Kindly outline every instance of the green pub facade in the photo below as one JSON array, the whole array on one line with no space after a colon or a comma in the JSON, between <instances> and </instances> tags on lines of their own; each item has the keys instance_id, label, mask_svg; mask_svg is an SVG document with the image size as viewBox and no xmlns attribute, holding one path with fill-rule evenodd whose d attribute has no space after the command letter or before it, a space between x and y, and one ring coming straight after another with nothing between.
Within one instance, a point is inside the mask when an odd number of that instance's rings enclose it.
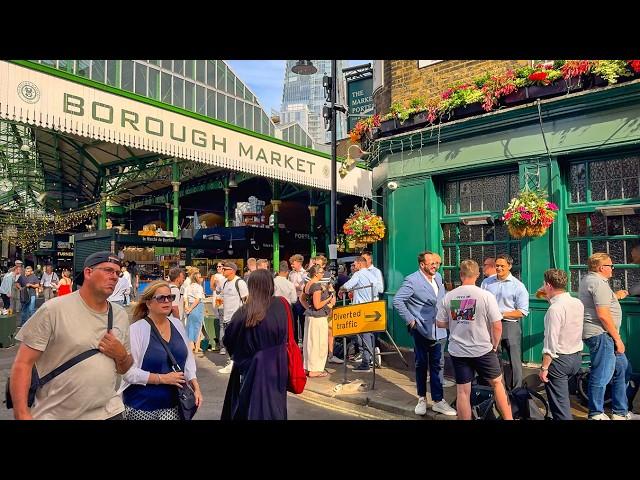
<instances>
[{"instance_id":1,"label":"green pub facade","mask_svg":"<svg viewBox=\"0 0 640 480\"><path fill-rule=\"evenodd\" d=\"M392 307L393 297L405 277L417 269L417 253L428 249L442 255L441 273L448 288L460 285L457 267L462 260L472 258L482 265L483 258L508 252L514 259L513 274L520 278L530 293L530 314L522 320L523 362L540 363L547 301L535 298L534 293L542 284L544 271L549 268L560 268L570 273L570 292L577 294L581 277L587 272L587 257L596 251L605 251L610 254L615 267L611 285L614 290L627 289L640 282L640 265L631 264L631 248L640 238L640 79L545 99L530 99L522 105L381 138L372 147L374 167L373 190L379 201L388 229L387 237L375 247L378 260L384 267L390 333L399 344L411 347L412 341L403 321ZM514 240L499 220L510 199L525 187L545 189L559 208L556 220L543 237ZM621 333L629 358L637 370L640 365L640 302L638 296L621 300L623 315ZM388 104L398 98L392 89L393 65L374 68L383 76L374 81L377 111L381 113L380 96L386 96ZM420 61L403 61L414 64L417 71Z\"/></svg>"}]
</instances>

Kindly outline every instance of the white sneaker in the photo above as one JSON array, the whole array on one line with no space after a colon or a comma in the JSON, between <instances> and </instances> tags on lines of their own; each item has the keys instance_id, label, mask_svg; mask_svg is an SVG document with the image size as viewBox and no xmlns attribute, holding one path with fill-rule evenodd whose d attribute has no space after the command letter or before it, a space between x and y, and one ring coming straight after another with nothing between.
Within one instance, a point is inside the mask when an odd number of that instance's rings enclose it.
<instances>
[{"instance_id":1,"label":"white sneaker","mask_svg":"<svg viewBox=\"0 0 640 480\"><path fill-rule=\"evenodd\" d=\"M640 415L630 412L629 412L625 415L623 415L613 414L611 419L614 420L640 420Z\"/></svg>"},{"instance_id":2,"label":"white sneaker","mask_svg":"<svg viewBox=\"0 0 640 480\"><path fill-rule=\"evenodd\" d=\"M227 353L226 349L223 346L219 351L218 353L221 355L226 355Z\"/></svg>"},{"instance_id":3,"label":"white sneaker","mask_svg":"<svg viewBox=\"0 0 640 480\"><path fill-rule=\"evenodd\" d=\"M610 419L607 415L603 413L599 413L599 414L589 417L588 420L610 420ZM625 418L620 418L623 419ZM621 415L620 417L622 417Z\"/></svg>"},{"instance_id":4,"label":"white sneaker","mask_svg":"<svg viewBox=\"0 0 640 480\"><path fill-rule=\"evenodd\" d=\"M427 408L426 399L423 397L419 397L419 399L414 411L416 415L424 416L426 413Z\"/></svg>"},{"instance_id":5,"label":"white sneaker","mask_svg":"<svg viewBox=\"0 0 640 480\"><path fill-rule=\"evenodd\" d=\"M232 370L233 366L233 361L229 361L229 363L223 368L218 370L219 373L226 374L230 374Z\"/></svg>"},{"instance_id":6,"label":"white sneaker","mask_svg":"<svg viewBox=\"0 0 640 480\"><path fill-rule=\"evenodd\" d=\"M449 416L456 416L457 414L456 410L454 409L443 399L443 400L433 404L431 408L434 412L436 412Z\"/></svg>"},{"instance_id":7,"label":"white sneaker","mask_svg":"<svg viewBox=\"0 0 640 480\"><path fill-rule=\"evenodd\" d=\"M327 359L329 363L338 364L343 364L344 362L343 360L334 355L333 355Z\"/></svg>"},{"instance_id":8,"label":"white sneaker","mask_svg":"<svg viewBox=\"0 0 640 480\"><path fill-rule=\"evenodd\" d=\"M375 347L374 351L375 355L375 361L376 367L381 368L381 358L380 351L379 347Z\"/></svg>"}]
</instances>

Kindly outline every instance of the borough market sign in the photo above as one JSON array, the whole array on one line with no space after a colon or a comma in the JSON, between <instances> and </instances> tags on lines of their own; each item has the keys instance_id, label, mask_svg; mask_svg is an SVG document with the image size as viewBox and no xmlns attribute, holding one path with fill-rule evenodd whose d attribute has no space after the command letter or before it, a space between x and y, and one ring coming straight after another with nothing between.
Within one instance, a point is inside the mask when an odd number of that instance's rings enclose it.
<instances>
[{"instance_id":1,"label":"borough market sign","mask_svg":"<svg viewBox=\"0 0 640 480\"><path fill-rule=\"evenodd\" d=\"M0 118L12 120L168 155L318 188L330 190L330 159L310 151L301 150L290 144L283 144L195 118L69 80L4 61L0 61ZM356 168L344 179L338 178L338 192L371 198L371 172Z\"/></svg>"}]
</instances>

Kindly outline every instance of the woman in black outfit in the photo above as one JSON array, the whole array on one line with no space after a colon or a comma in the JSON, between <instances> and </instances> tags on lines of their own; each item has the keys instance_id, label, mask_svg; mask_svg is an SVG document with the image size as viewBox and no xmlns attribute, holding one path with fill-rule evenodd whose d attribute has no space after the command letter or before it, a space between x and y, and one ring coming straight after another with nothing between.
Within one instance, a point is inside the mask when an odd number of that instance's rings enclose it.
<instances>
[{"instance_id":1,"label":"woman in black outfit","mask_svg":"<svg viewBox=\"0 0 640 480\"><path fill-rule=\"evenodd\" d=\"M286 308L280 297L274 297L274 282L268 270L254 270L247 280L249 294L247 303L237 310L225 331L223 342L234 362L225 397L221 420L287 420L287 409L286 397L288 374L287 354L288 320Z\"/></svg>"}]
</instances>

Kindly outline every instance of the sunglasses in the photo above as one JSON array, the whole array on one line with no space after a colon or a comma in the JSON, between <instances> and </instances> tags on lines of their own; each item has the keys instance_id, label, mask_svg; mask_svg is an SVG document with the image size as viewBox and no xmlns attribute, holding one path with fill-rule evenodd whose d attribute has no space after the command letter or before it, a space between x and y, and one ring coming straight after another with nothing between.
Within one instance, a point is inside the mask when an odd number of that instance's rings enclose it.
<instances>
[{"instance_id":1,"label":"sunglasses","mask_svg":"<svg viewBox=\"0 0 640 480\"><path fill-rule=\"evenodd\" d=\"M610 264L603 264L600 266L605 267L611 267L609 268L614 269L614 265Z\"/></svg>"},{"instance_id":2,"label":"sunglasses","mask_svg":"<svg viewBox=\"0 0 640 480\"><path fill-rule=\"evenodd\" d=\"M152 299L156 300L156 302L160 303L173 302L176 298L175 294L171 294L167 295L157 295L152 297Z\"/></svg>"}]
</instances>

